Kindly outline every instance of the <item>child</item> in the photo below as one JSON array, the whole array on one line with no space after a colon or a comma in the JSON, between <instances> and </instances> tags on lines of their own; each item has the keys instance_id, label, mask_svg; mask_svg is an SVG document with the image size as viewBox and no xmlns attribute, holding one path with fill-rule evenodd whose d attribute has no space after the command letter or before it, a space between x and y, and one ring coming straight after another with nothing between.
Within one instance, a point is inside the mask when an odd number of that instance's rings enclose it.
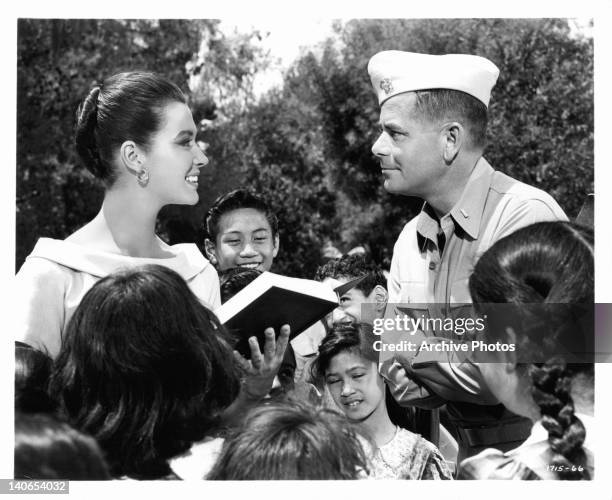
<instances>
[{"instance_id":1,"label":"child","mask_svg":"<svg viewBox=\"0 0 612 500\"><path fill-rule=\"evenodd\" d=\"M207 479L216 480L286 480L359 479L367 470L367 462L362 446L354 429L342 416L332 410L320 409L295 401L278 401L255 408L246 417L243 424L224 444L221 454Z\"/></svg>"},{"instance_id":2,"label":"child","mask_svg":"<svg viewBox=\"0 0 612 500\"><path fill-rule=\"evenodd\" d=\"M385 400L385 387L384 382L377 369L377 354L372 348L372 339L366 339L367 325L346 326L342 325L332 328L319 347L319 355L312 368L316 378L323 378L335 402L351 421L355 422L362 433L372 439L374 445L369 451L371 466L370 478L417 479L451 479L451 475L442 456L435 446L420 436L393 424L389 416Z\"/></svg>"},{"instance_id":3,"label":"child","mask_svg":"<svg viewBox=\"0 0 612 500\"><path fill-rule=\"evenodd\" d=\"M334 310L328 318L328 327L331 328L334 324L349 323L359 323L364 322L364 314L371 316L370 320L383 317L387 303L388 295L386 288L386 279L381 270L374 264L368 261L361 255L348 255L338 259L331 260L316 270L315 280L330 284L330 286L335 287L362 276L366 276L363 281L340 297L340 306ZM365 308L363 304L371 304Z\"/></svg>"},{"instance_id":4,"label":"child","mask_svg":"<svg viewBox=\"0 0 612 500\"><path fill-rule=\"evenodd\" d=\"M36 414L15 414L15 446L14 455L15 471L14 475L15 479L51 479L74 480L101 480L110 479L108 468L98 445L93 438L82 433L48 415Z\"/></svg>"},{"instance_id":5,"label":"child","mask_svg":"<svg viewBox=\"0 0 612 500\"><path fill-rule=\"evenodd\" d=\"M220 272L236 267L242 267L264 271L269 271L279 249L278 221L276 217L262 198L244 189L236 189L218 198L208 212L205 221L208 237L205 241L205 248L207 256Z\"/></svg>"},{"instance_id":6,"label":"child","mask_svg":"<svg viewBox=\"0 0 612 500\"><path fill-rule=\"evenodd\" d=\"M251 362L234 354L223 339L224 330L215 315L202 304L176 272L160 265L148 265L107 276L96 283L84 296L69 324L51 379L50 392L57 397L62 412L76 428L95 436L104 452L113 476L152 479L174 477L169 462L174 458L187 452L219 425L231 425L233 417L242 418L245 410L267 394L280 364L289 335L288 328L282 328L276 343L273 329L267 329L263 356L253 336L251 343ZM246 371L241 382L237 363Z\"/></svg>"},{"instance_id":7,"label":"child","mask_svg":"<svg viewBox=\"0 0 612 500\"><path fill-rule=\"evenodd\" d=\"M576 306L592 309L594 301L594 271L593 230L566 222L542 222L522 228L495 243L478 261L469 282L470 292L477 310L488 315L487 342L514 343L517 352L490 352L479 366L482 375L492 393L511 411L533 421L531 435L523 444L505 453L491 447L462 462L458 477L462 479L592 479L594 470L592 446L594 436L586 433L595 430L592 426L594 369L593 363L570 347L593 338L593 325L588 321L581 325L582 316L575 316ZM501 304L511 306L521 314L500 314Z\"/></svg>"},{"instance_id":8,"label":"child","mask_svg":"<svg viewBox=\"0 0 612 500\"><path fill-rule=\"evenodd\" d=\"M15 345L15 411L25 413L53 413L56 408L56 404L49 396L47 392L48 384L54 362L47 354L24 343L17 341Z\"/></svg>"},{"instance_id":9,"label":"child","mask_svg":"<svg viewBox=\"0 0 612 500\"><path fill-rule=\"evenodd\" d=\"M226 302L263 273L259 270L239 267L226 270L220 275L220 290L222 303ZM284 357L277 375L274 379L271 390L268 396L273 397L280 396L289 392L295 388L294 378L296 367L296 360L290 343L286 349Z\"/></svg>"}]
</instances>

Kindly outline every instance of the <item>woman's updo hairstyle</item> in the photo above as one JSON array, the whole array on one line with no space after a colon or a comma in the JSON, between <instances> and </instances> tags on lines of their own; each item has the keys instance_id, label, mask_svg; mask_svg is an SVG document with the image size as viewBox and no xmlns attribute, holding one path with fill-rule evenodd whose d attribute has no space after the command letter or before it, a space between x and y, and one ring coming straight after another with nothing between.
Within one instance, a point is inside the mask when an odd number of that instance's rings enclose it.
<instances>
[{"instance_id":1,"label":"woman's updo hairstyle","mask_svg":"<svg viewBox=\"0 0 612 500\"><path fill-rule=\"evenodd\" d=\"M78 108L75 138L76 150L87 169L109 187L116 181L117 172L113 167L113 156L124 141L131 140L140 146L146 148L150 145L151 136L161 128L162 124L164 107L171 102L186 103L186 98L179 88L169 80L155 73L134 71L116 74L105 80L103 84L93 88Z\"/></svg>"},{"instance_id":2,"label":"woman's updo hairstyle","mask_svg":"<svg viewBox=\"0 0 612 500\"><path fill-rule=\"evenodd\" d=\"M593 233L591 229L567 222L541 222L522 228L495 243L478 261L469 281L469 289L476 308L482 312L496 306L488 304L505 303L520 306L520 317L505 317L506 324L496 324L489 313L487 338L492 341L502 339L508 326L516 333L517 351L524 353L544 352L552 354L543 362L524 364L518 366L530 381L531 394L541 413L543 426L548 432L548 439L552 455L551 465L556 465L560 479L589 479L589 473L586 468L586 456L583 446L586 432L583 424L575 414L571 383L580 375L592 385L593 363L570 363L561 353L564 345L571 345L581 333L572 314L573 306L594 304L594 276Z\"/></svg>"}]
</instances>

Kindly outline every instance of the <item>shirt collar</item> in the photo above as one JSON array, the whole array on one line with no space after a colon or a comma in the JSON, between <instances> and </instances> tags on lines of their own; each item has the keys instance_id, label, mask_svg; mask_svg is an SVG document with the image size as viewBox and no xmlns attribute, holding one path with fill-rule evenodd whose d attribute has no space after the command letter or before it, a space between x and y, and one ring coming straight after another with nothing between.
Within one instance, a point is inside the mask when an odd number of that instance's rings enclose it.
<instances>
[{"instance_id":1,"label":"shirt collar","mask_svg":"<svg viewBox=\"0 0 612 500\"><path fill-rule=\"evenodd\" d=\"M469 177L463 192L459 200L451 210L450 215L455 223L472 238L477 239L479 234L480 225L494 170L482 156L476 164ZM439 229L439 223L432 208L426 202L421 211L417 225L417 234L434 242Z\"/></svg>"}]
</instances>

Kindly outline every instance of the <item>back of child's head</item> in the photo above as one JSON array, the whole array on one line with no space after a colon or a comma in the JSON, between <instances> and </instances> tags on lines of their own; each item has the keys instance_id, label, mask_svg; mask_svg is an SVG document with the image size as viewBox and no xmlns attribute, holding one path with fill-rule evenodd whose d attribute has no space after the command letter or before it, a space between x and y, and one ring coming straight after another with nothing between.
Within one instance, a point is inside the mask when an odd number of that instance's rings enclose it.
<instances>
[{"instance_id":1,"label":"back of child's head","mask_svg":"<svg viewBox=\"0 0 612 500\"><path fill-rule=\"evenodd\" d=\"M226 441L214 467L206 479L215 480L289 480L356 479L367 470L367 460L356 432L345 417L334 411L315 407L301 402L286 400L259 406L247 414L241 426Z\"/></svg>"},{"instance_id":2,"label":"back of child's head","mask_svg":"<svg viewBox=\"0 0 612 500\"><path fill-rule=\"evenodd\" d=\"M233 400L239 391L239 376L229 347L221 337L224 330L215 315L200 303L181 276L164 266L149 265L120 272L101 279L85 295L70 321L66 330L61 351L56 361L50 389L57 396L62 410L74 426L96 437L105 452L113 474L117 476L160 477L168 473L167 460L187 450L195 442L201 440L216 422L218 416Z\"/></svg>"},{"instance_id":3,"label":"back of child's head","mask_svg":"<svg viewBox=\"0 0 612 500\"><path fill-rule=\"evenodd\" d=\"M110 475L101 451L98 445L94 439L76 430L66 423L60 421L48 415L38 414L25 414L15 413L15 424L14 475L15 479L52 479L75 480L99 480L110 479Z\"/></svg>"},{"instance_id":4,"label":"back of child's head","mask_svg":"<svg viewBox=\"0 0 612 500\"><path fill-rule=\"evenodd\" d=\"M574 411L573 381L581 380L584 384L579 393L592 392L594 367L592 362L572 363L580 356L571 348L582 341L592 346L593 327L591 322L578 313L592 312L594 299L594 235L592 229L569 222L556 221L538 223L522 228L498 241L479 258L469 281L470 293L477 309L482 313L487 313L488 339L506 342L511 331L518 355L533 355L534 362L517 364L525 386L525 393L529 391L541 414L540 424L547 430L550 447L553 453L548 463L561 479L589 479L589 472L584 466L587 452L582 448L587 430ZM514 305L515 314L499 314L499 303ZM589 361L592 350L588 349L579 355Z\"/></svg>"},{"instance_id":5,"label":"back of child's head","mask_svg":"<svg viewBox=\"0 0 612 500\"><path fill-rule=\"evenodd\" d=\"M278 235L278 222L277 217L263 197L246 189L240 188L229 192L217 198L207 213L205 220L206 231L211 241L215 242L219 232L219 226L220 220L223 215L235 210L249 208L259 211L266 217L272 231L272 236Z\"/></svg>"},{"instance_id":6,"label":"back of child's head","mask_svg":"<svg viewBox=\"0 0 612 500\"><path fill-rule=\"evenodd\" d=\"M333 259L317 269L314 280L323 281L327 278L350 280L365 275L367 276L354 288L362 291L367 297L376 286L381 286L386 289L387 285L386 279L381 269L373 262L367 260L365 256L357 254L346 255L338 259Z\"/></svg>"},{"instance_id":7,"label":"back of child's head","mask_svg":"<svg viewBox=\"0 0 612 500\"><path fill-rule=\"evenodd\" d=\"M224 303L262 274L262 270L237 267L222 272L220 276L220 284L221 302Z\"/></svg>"},{"instance_id":8,"label":"back of child's head","mask_svg":"<svg viewBox=\"0 0 612 500\"><path fill-rule=\"evenodd\" d=\"M48 394L48 385L53 365L53 361L47 354L24 343L15 342L15 411L26 413L52 413L56 406Z\"/></svg>"}]
</instances>

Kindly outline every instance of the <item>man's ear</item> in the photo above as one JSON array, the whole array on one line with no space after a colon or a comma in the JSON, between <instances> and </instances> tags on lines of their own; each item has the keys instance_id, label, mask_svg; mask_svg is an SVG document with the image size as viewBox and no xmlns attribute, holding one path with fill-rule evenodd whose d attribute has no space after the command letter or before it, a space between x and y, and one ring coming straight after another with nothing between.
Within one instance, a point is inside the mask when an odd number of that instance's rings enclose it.
<instances>
[{"instance_id":1,"label":"man's ear","mask_svg":"<svg viewBox=\"0 0 612 500\"><path fill-rule=\"evenodd\" d=\"M215 245L210 239L206 238L204 242L205 249L206 255L209 261L213 264L217 264L216 250L216 246Z\"/></svg>"},{"instance_id":2,"label":"man's ear","mask_svg":"<svg viewBox=\"0 0 612 500\"><path fill-rule=\"evenodd\" d=\"M461 149L464 145L466 138L466 129L458 122L450 122L444 124L441 130L442 150L442 155L444 160L447 165L451 165Z\"/></svg>"},{"instance_id":3,"label":"man's ear","mask_svg":"<svg viewBox=\"0 0 612 500\"><path fill-rule=\"evenodd\" d=\"M377 285L373 290L376 307L376 311L380 313L384 313L387 305L388 299L388 293L386 289L381 285Z\"/></svg>"},{"instance_id":4,"label":"man's ear","mask_svg":"<svg viewBox=\"0 0 612 500\"><path fill-rule=\"evenodd\" d=\"M277 255L279 250L279 234L277 233L274 237L274 242L273 255L274 259Z\"/></svg>"},{"instance_id":5,"label":"man's ear","mask_svg":"<svg viewBox=\"0 0 612 500\"><path fill-rule=\"evenodd\" d=\"M145 160L143 151L131 140L122 143L119 152L121 163L131 174L137 176L141 172L144 161Z\"/></svg>"}]
</instances>

